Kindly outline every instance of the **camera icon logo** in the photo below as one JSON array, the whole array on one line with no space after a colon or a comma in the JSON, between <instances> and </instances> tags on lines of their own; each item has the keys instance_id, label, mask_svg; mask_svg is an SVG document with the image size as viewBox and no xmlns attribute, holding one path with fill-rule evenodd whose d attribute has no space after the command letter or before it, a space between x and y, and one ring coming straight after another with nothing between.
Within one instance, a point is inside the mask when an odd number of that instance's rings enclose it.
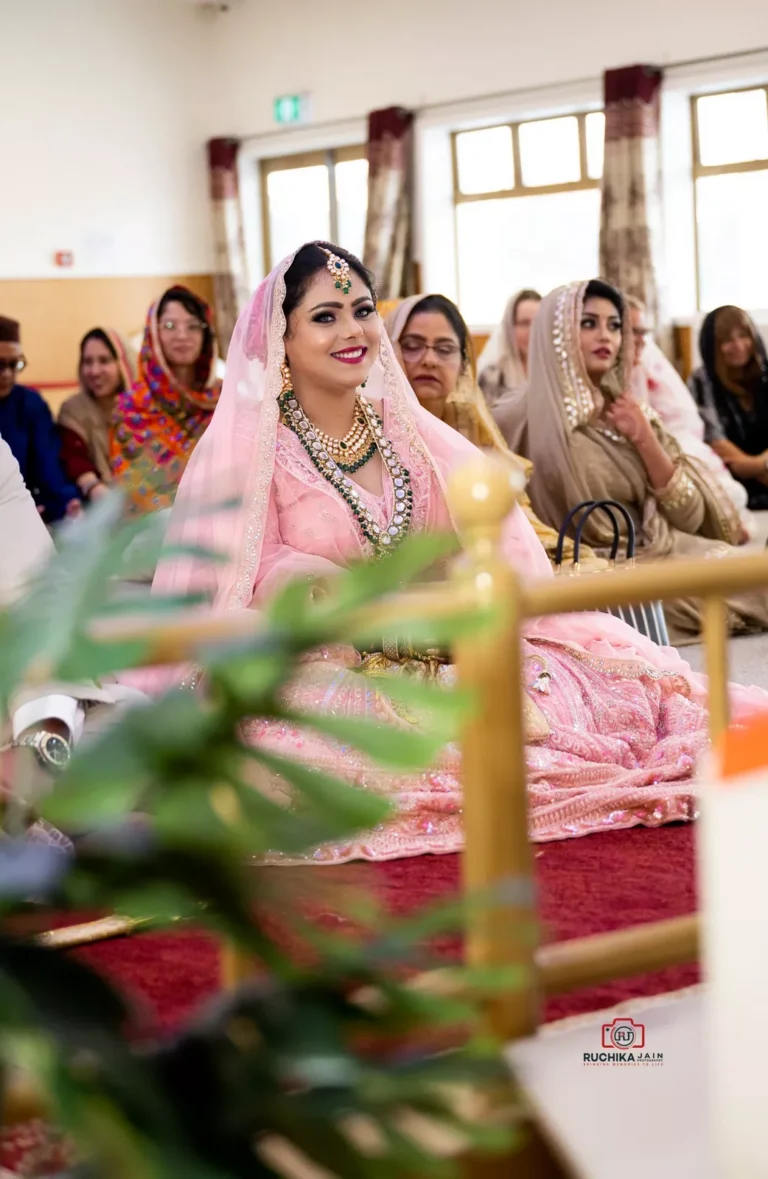
<instances>
[{"instance_id":1,"label":"camera icon logo","mask_svg":"<svg viewBox=\"0 0 768 1179\"><path fill-rule=\"evenodd\" d=\"M643 1024L637 1023L630 1018L617 1017L609 1024L602 1025L602 1047L608 1049L624 1050L645 1048L645 1028Z\"/></svg>"}]
</instances>

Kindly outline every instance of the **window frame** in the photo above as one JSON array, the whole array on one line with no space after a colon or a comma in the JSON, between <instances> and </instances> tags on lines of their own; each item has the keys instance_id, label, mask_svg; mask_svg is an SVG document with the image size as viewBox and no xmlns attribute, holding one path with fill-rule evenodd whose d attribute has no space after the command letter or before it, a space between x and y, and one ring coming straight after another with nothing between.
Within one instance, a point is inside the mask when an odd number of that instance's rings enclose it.
<instances>
[{"instance_id":1,"label":"window frame","mask_svg":"<svg viewBox=\"0 0 768 1179\"><path fill-rule=\"evenodd\" d=\"M692 148L692 189L696 306L697 312L703 311L701 295L701 262L698 214L698 180L710 176L747 173L768 170L768 156L749 161L740 161L735 163L711 165L702 165L700 158L700 145L697 104L700 99L722 96L759 90L763 91L766 104L766 115L768 119L768 83L754 81L752 84L697 92L690 95L691 142Z\"/></svg>"},{"instance_id":2,"label":"window frame","mask_svg":"<svg viewBox=\"0 0 768 1179\"><path fill-rule=\"evenodd\" d=\"M328 174L330 213L330 241L336 241L338 237L338 209L336 193L335 166L340 163L367 158L367 148L365 143L354 144L285 154L278 156L263 157L258 160L262 240L262 254L265 273L269 273L274 265L270 231L268 179L272 173L316 166L325 166Z\"/></svg>"},{"instance_id":3,"label":"window frame","mask_svg":"<svg viewBox=\"0 0 768 1179\"><path fill-rule=\"evenodd\" d=\"M752 160L726 164L703 165L700 160L700 148L697 106L700 99L722 97L733 94L763 90L766 106L766 117L768 121L768 82L693 94L690 99L691 103L693 162L693 172L694 180L707 176L748 172L768 169L768 156Z\"/></svg>"},{"instance_id":4,"label":"window frame","mask_svg":"<svg viewBox=\"0 0 768 1179\"><path fill-rule=\"evenodd\" d=\"M456 129L451 132L451 151L453 182L453 202L455 207L460 204L486 200L554 194L601 188L602 178L594 179L589 177L587 152L586 119L588 115L604 112L600 108L571 111L508 122L503 121L477 127ZM519 138L519 126L543 122L551 122L557 119L571 117L577 118L581 179L549 185L525 186L522 181L522 161ZM460 191L457 140L460 135L494 129L501 126L509 127L511 134L515 184L512 188L480 193L465 194Z\"/></svg>"}]
</instances>

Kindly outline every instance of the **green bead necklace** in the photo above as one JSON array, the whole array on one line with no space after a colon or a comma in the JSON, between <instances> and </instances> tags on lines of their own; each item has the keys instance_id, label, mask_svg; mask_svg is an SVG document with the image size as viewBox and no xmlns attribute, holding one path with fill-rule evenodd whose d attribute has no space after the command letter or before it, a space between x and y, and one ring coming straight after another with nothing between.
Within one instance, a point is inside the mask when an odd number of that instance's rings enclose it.
<instances>
[{"instance_id":1,"label":"green bead necklace","mask_svg":"<svg viewBox=\"0 0 768 1179\"><path fill-rule=\"evenodd\" d=\"M278 398L283 422L296 434L317 470L326 478L349 506L363 535L373 548L375 559L382 559L391 554L402 542L409 531L413 507L413 498L409 471L402 465L393 446L385 436L381 419L364 396L358 395L358 405L366 423L371 441L367 453L347 469L331 455L323 440L302 409L292 389L286 389ZM377 449L392 478L394 494L394 509L391 520L385 528L380 527L362 501L360 491L348 473L360 468L372 457Z\"/></svg>"}]
</instances>

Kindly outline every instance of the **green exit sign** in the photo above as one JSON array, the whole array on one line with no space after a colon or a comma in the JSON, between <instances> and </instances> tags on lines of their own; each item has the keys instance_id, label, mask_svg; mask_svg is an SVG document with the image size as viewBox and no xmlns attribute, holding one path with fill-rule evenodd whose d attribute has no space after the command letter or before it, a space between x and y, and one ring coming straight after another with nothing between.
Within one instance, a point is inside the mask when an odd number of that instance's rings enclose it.
<instances>
[{"instance_id":1,"label":"green exit sign","mask_svg":"<svg viewBox=\"0 0 768 1179\"><path fill-rule=\"evenodd\" d=\"M275 98L273 104L273 119L276 124L294 124L308 121L309 96L305 93L295 95L286 95Z\"/></svg>"}]
</instances>

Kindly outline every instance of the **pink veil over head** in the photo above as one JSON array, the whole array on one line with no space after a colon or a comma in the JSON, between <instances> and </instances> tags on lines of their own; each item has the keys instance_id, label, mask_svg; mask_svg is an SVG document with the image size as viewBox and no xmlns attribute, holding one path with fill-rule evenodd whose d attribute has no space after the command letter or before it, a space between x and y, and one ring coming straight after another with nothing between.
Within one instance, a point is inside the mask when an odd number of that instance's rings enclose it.
<instances>
[{"instance_id":1,"label":"pink veil over head","mask_svg":"<svg viewBox=\"0 0 768 1179\"><path fill-rule=\"evenodd\" d=\"M285 277L294 259L294 253L281 261L259 286L236 324L228 354L222 391L212 420L193 452L179 486L165 541L176 551L160 557L151 592L174 597L205 592L215 614L248 608L259 573L275 464L286 323L283 308L286 291ZM365 395L373 404L386 403L387 412L395 415L409 446L411 463L417 462L431 472L434 504L430 517L438 528L454 527L446 496L446 481L462 463L480 454L470 442L421 407L397 361L392 344L382 328L379 354L366 383ZM510 557L530 575L551 576L551 566L525 515L518 509L511 514L506 530L506 544ZM178 668L171 677L166 669L130 675L130 683L154 693L185 677ZM296 551L293 561L296 576L306 574L311 558ZM179 548L218 554L218 563L178 553Z\"/></svg>"},{"instance_id":2,"label":"pink veil over head","mask_svg":"<svg viewBox=\"0 0 768 1179\"><path fill-rule=\"evenodd\" d=\"M237 323L230 346L221 396L210 424L193 453L180 484L166 536L172 546L194 547L217 553L222 559L218 565L176 555L160 560L153 584L153 592L176 595L207 590L216 613L248 607L259 566L274 466L281 385L280 367L285 358L285 276L296 254L286 257L261 283ZM379 355L367 380L366 397L375 404L386 401L406 427L411 451L432 467L442 498L445 527L453 524L445 499L445 481L459 464L478 453L470 442L421 407L396 359L392 345L382 329ZM232 500L235 507L215 508Z\"/></svg>"}]
</instances>

